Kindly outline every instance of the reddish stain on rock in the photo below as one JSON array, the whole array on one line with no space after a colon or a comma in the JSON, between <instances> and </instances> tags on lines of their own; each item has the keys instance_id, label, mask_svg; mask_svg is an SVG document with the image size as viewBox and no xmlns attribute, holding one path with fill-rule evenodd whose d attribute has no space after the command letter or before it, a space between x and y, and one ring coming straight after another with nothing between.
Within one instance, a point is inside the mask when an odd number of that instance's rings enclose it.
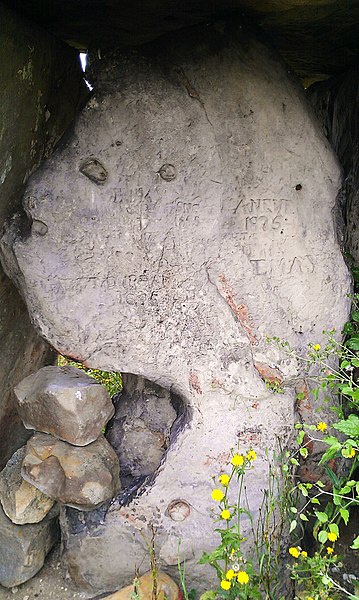
<instances>
[{"instance_id":1,"label":"reddish stain on rock","mask_svg":"<svg viewBox=\"0 0 359 600\"><path fill-rule=\"evenodd\" d=\"M299 414L302 419L304 411L311 411L311 405L309 399L309 390L306 382L304 379L297 382L295 389L297 396L297 400L296 407Z\"/></svg>"},{"instance_id":2,"label":"reddish stain on rock","mask_svg":"<svg viewBox=\"0 0 359 600\"><path fill-rule=\"evenodd\" d=\"M189 382L190 388L194 390L198 395L202 395L203 394L197 374L192 371L190 371L189 378Z\"/></svg>"},{"instance_id":3,"label":"reddish stain on rock","mask_svg":"<svg viewBox=\"0 0 359 600\"><path fill-rule=\"evenodd\" d=\"M258 342L256 335L255 335L253 323L247 306L244 303L238 304L235 302L233 289L223 274L219 278L222 284L221 289L227 303L232 311L238 319L241 325L247 334L249 338L252 345L256 345Z\"/></svg>"},{"instance_id":4,"label":"reddish stain on rock","mask_svg":"<svg viewBox=\"0 0 359 600\"><path fill-rule=\"evenodd\" d=\"M254 361L254 365L256 369L262 378L265 382L282 384L284 379L283 375L279 369L271 367L264 363L258 361Z\"/></svg>"}]
</instances>

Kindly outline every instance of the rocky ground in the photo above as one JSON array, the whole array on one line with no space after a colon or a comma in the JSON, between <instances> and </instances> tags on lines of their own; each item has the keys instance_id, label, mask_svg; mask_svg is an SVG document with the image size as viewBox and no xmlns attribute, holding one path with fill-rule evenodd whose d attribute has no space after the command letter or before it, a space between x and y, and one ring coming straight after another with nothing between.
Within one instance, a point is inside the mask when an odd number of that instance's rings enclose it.
<instances>
[{"instance_id":1,"label":"rocky ground","mask_svg":"<svg viewBox=\"0 0 359 600\"><path fill-rule=\"evenodd\" d=\"M27 582L19 586L8 590L0 585L0 600L69 600L75 598L79 600L87 597L85 594L76 592L72 585L65 578L65 572L60 561L60 548L58 544L48 557L45 565L36 576Z\"/></svg>"}]
</instances>

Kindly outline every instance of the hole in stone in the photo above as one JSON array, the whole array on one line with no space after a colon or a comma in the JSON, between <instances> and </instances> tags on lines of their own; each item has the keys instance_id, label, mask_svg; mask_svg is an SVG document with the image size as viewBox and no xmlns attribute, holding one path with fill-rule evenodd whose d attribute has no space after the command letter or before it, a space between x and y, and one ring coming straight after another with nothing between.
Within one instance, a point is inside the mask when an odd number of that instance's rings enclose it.
<instances>
[{"instance_id":1,"label":"hole in stone","mask_svg":"<svg viewBox=\"0 0 359 600\"><path fill-rule=\"evenodd\" d=\"M88 53L86 52L80 52L79 55L81 66L83 72L86 73L87 68L88 64ZM93 87L86 78L85 76L84 79L86 85L91 92L93 89Z\"/></svg>"},{"instance_id":2,"label":"hole in stone","mask_svg":"<svg viewBox=\"0 0 359 600\"><path fill-rule=\"evenodd\" d=\"M58 366L69 364L83 370L107 388L115 407L115 414L109 422L104 433L106 437L118 456L120 465L120 476L122 488L116 500L122 505L127 505L136 495L139 489L152 484L158 470L165 459L168 450L189 422L191 418L191 410L186 401L179 395L141 376L127 373L122 375L117 372L108 372L85 367L82 363L59 355L58 360Z\"/></svg>"},{"instance_id":3,"label":"hole in stone","mask_svg":"<svg viewBox=\"0 0 359 600\"><path fill-rule=\"evenodd\" d=\"M115 414L107 426L106 437L115 450L119 458L121 469L122 494L126 489L138 486L147 479L149 484L163 461L170 446L189 421L189 410L184 400L178 395L140 376L129 374L123 374L123 390L114 396Z\"/></svg>"}]
</instances>

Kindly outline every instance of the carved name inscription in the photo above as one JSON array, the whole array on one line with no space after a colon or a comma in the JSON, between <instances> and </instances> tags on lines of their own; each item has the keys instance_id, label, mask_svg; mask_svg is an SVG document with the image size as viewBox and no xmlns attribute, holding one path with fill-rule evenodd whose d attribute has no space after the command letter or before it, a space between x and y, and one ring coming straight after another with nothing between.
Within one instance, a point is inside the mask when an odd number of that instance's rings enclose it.
<instances>
[{"instance_id":1,"label":"carved name inscription","mask_svg":"<svg viewBox=\"0 0 359 600\"><path fill-rule=\"evenodd\" d=\"M294 250L295 242L298 236L298 218L296 218L296 207L291 200L283 198L279 199L268 198L254 199L241 199L234 211L240 218L240 230L232 236L235 243L247 257L251 265L253 274L259 276L267 276L275 274L281 276L297 275L314 272L315 266L314 257L309 254L301 253L296 255ZM290 233L290 240L288 248L288 255L278 254L278 242L279 238L285 243Z\"/></svg>"},{"instance_id":2,"label":"carved name inscription","mask_svg":"<svg viewBox=\"0 0 359 600\"><path fill-rule=\"evenodd\" d=\"M239 212L242 217L242 234L246 235L253 232L270 231L283 231L289 216L294 214L290 201L287 199L265 199L257 199L241 200L235 209L235 213Z\"/></svg>"}]
</instances>

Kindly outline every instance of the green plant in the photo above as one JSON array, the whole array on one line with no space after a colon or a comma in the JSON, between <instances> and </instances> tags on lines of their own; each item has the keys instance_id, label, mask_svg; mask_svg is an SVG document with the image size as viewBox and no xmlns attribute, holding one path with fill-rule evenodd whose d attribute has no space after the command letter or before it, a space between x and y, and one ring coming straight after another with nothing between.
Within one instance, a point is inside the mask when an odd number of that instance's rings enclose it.
<instances>
[{"instance_id":1,"label":"green plant","mask_svg":"<svg viewBox=\"0 0 359 600\"><path fill-rule=\"evenodd\" d=\"M69 359L63 356L59 355L58 358L58 366L63 366L68 365L73 366L82 370L88 375L94 378L102 385L106 388L109 393L111 397L122 389L122 378L120 373L116 372L109 372L85 367L82 363Z\"/></svg>"},{"instance_id":2,"label":"green plant","mask_svg":"<svg viewBox=\"0 0 359 600\"><path fill-rule=\"evenodd\" d=\"M353 328L346 324L346 331L352 333L345 343L338 342L334 331L324 332L327 336L327 343L323 348L319 343L309 345L305 354L300 356L290 347L288 343L277 338L269 338L269 343L274 343L297 360L302 367L302 378L314 385L312 392L315 398L331 404L330 409L337 415L337 420L331 426L321 420L314 425L300 423L296 424L298 449L290 459L290 464L300 467L300 462L308 459L309 451L315 444L323 446L323 454L320 461L328 480L325 485L321 480L310 483L298 482L292 491L292 519L290 529L293 533L298 531L300 524L308 523L306 530L311 532L314 541L315 551L310 555L298 545L292 546L289 551L294 559L292 567L292 576L308 596L302 596L314 600L347 597L358 600L358 596L354 595L333 578L333 567L339 560L335 553L334 542L338 539L340 532L339 525L346 526L350 518L351 508L359 505L359 484L357 477L359 462L359 420L358 416L359 400L359 387L357 381L359 362L356 352L359 348L359 335L358 331L359 313L355 304L352 316ZM359 535L353 541L351 548L355 550L359 548ZM333 395L341 400L338 406L333 403ZM297 401L303 400L302 394L298 394ZM296 544L300 543L300 534L298 534Z\"/></svg>"},{"instance_id":3,"label":"green plant","mask_svg":"<svg viewBox=\"0 0 359 600\"><path fill-rule=\"evenodd\" d=\"M230 472L221 474L218 479L219 486L212 491L212 498L217 504L217 522L226 525L215 529L220 538L220 542L213 552L203 554L200 563L211 565L215 570L220 584L214 594L231 600L272 599L278 598L276 591L278 581L280 549L286 520L285 501L279 500L277 493L284 490L279 481L284 473L279 470L279 475L270 465L269 470L269 486L264 492L258 520L254 520L249 506L245 485L245 474L251 468L258 455L252 448L245 453L231 451ZM241 548L246 540L242 531L242 518L243 514L249 519L254 540L253 555L249 558ZM236 484L236 499L233 503L231 489Z\"/></svg>"}]
</instances>

